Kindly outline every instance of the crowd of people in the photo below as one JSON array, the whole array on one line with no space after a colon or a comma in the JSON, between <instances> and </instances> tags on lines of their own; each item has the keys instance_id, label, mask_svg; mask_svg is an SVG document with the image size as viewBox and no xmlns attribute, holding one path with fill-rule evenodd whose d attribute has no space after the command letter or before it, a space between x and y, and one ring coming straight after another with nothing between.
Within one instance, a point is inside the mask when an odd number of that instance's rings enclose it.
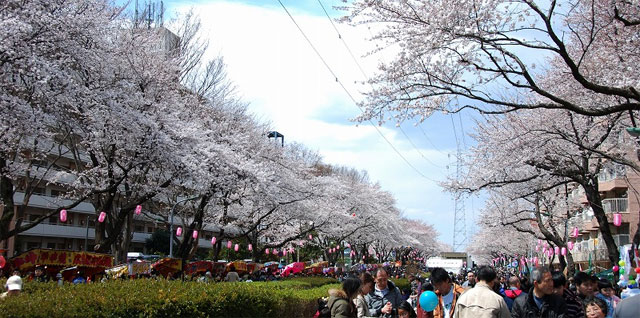
<instances>
[{"instance_id":1,"label":"crowd of people","mask_svg":"<svg viewBox=\"0 0 640 318\"><path fill-rule=\"evenodd\" d=\"M441 268L432 268L428 279L409 275L411 290L409 295L398 288L389 278L389 270L380 267L371 273L367 271L343 280L341 290L330 290L326 305L321 305L316 316L342 318L350 317L417 318L611 318L640 318L640 295L631 296L624 300L620 300L620 291L608 280L581 271L568 279L561 271L554 271L547 267L536 267L525 276L500 271L490 266L481 266L463 276L450 273ZM419 301L421 294L431 290L437 297L437 305L429 311L424 310Z\"/></svg>"}]
</instances>

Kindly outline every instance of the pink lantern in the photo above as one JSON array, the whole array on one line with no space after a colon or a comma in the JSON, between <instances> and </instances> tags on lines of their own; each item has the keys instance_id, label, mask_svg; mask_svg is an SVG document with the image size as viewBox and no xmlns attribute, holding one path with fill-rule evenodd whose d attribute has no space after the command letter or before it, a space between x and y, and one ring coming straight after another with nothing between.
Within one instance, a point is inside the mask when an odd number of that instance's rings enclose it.
<instances>
[{"instance_id":1,"label":"pink lantern","mask_svg":"<svg viewBox=\"0 0 640 318\"><path fill-rule=\"evenodd\" d=\"M211 240L211 244L214 245L215 245L217 240L216 237L213 237Z\"/></svg>"},{"instance_id":2,"label":"pink lantern","mask_svg":"<svg viewBox=\"0 0 640 318\"><path fill-rule=\"evenodd\" d=\"M231 249L232 245L232 241L230 240L228 241L227 242L227 248L230 249Z\"/></svg>"},{"instance_id":3,"label":"pink lantern","mask_svg":"<svg viewBox=\"0 0 640 318\"><path fill-rule=\"evenodd\" d=\"M537 242L538 245L541 244L541 239L538 239Z\"/></svg>"},{"instance_id":4,"label":"pink lantern","mask_svg":"<svg viewBox=\"0 0 640 318\"><path fill-rule=\"evenodd\" d=\"M67 211L63 209L60 212L60 221L64 223L65 222L67 221Z\"/></svg>"},{"instance_id":5,"label":"pink lantern","mask_svg":"<svg viewBox=\"0 0 640 318\"><path fill-rule=\"evenodd\" d=\"M555 248L554 246L554 251L555 255L559 255L560 253L560 248L556 246Z\"/></svg>"},{"instance_id":6,"label":"pink lantern","mask_svg":"<svg viewBox=\"0 0 640 318\"><path fill-rule=\"evenodd\" d=\"M287 251L285 248L283 251L283 256L286 256L287 255Z\"/></svg>"},{"instance_id":7,"label":"pink lantern","mask_svg":"<svg viewBox=\"0 0 640 318\"><path fill-rule=\"evenodd\" d=\"M545 240L545 242L543 242L543 246L546 247L548 246L548 244Z\"/></svg>"},{"instance_id":8,"label":"pink lantern","mask_svg":"<svg viewBox=\"0 0 640 318\"><path fill-rule=\"evenodd\" d=\"M277 249L273 249L272 253L275 255L279 254L278 253Z\"/></svg>"},{"instance_id":9,"label":"pink lantern","mask_svg":"<svg viewBox=\"0 0 640 318\"><path fill-rule=\"evenodd\" d=\"M613 224L617 227L621 226L622 222L621 214L619 213L614 213L613 218Z\"/></svg>"},{"instance_id":10,"label":"pink lantern","mask_svg":"<svg viewBox=\"0 0 640 318\"><path fill-rule=\"evenodd\" d=\"M289 247L289 253L293 253L294 251L293 247Z\"/></svg>"},{"instance_id":11,"label":"pink lantern","mask_svg":"<svg viewBox=\"0 0 640 318\"><path fill-rule=\"evenodd\" d=\"M234 248L235 249L233 250L237 252L239 249L239 244L235 244Z\"/></svg>"},{"instance_id":12,"label":"pink lantern","mask_svg":"<svg viewBox=\"0 0 640 318\"><path fill-rule=\"evenodd\" d=\"M568 244L568 249L571 250L573 249L574 243L571 241L569 241Z\"/></svg>"},{"instance_id":13,"label":"pink lantern","mask_svg":"<svg viewBox=\"0 0 640 318\"><path fill-rule=\"evenodd\" d=\"M248 250L251 251L253 250L252 244L248 244Z\"/></svg>"},{"instance_id":14,"label":"pink lantern","mask_svg":"<svg viewBox=\"0 0 640 318\"><path fill-rule=\"evenodd\" d=\"M542 250L543 254L546 254L547 250L546 246L545 248L544 246Z\"/></svg>"},{"instance_id":15,"label":"pink lantern","mask_svg":"<svg viewBox=\"0 0 640 318\"><path fill-rule=\"evenodd\" d=\"M347 247L350 248L351 248L351 244L349 243L347 243Z\"/></svg>"},{"instance_id":16,"label":"pink lantern","mask_svg":"<svg viewBox=\"0 0 640 318\"><path fill-rule=\"evenodd\" d=\"M269 248L266 248L265 250L265 254L267 254L268 256L269 252Z\"/></svg>"},{"instance_id":17,"label":"pink lantern","mask_svg":"<svg viewBox=\"0 0 640 318\"><path fill-rule=\"evenodd\" d=\"M341 247L342 246L338 245L336 246L336 250L339 250Z\"/></svg>"},{"instance_id":18,"label":"pink lantern","mask_svg":"<svg viewBox=\"0 0 640 318\"><path fill-rule=\"evenodd\" d=\"M180 227L178 227L176 231L176 235L179 236L183 235L182 234L182 228Z\"/></svg>"},{"instance_id":19,"label":"pink lantern","mask_svg":"<svg viewBox=\"0 0 640 318\"><path fill-rule=\"evenodd\" d=\"M574 238L577 238L579 236L579 232L578 227L574 227L572 231L572 232L571 236Z\"/></svg>"},{"instance_id":20,"label":"pink lantern","mask_svg":"<svg viewBox=\"0 0 640 318\"><path fill-rule=\"evenodd\" d=\"M308 237L310 241L311 239L312 241L313 237L310 233Z\"/></svg>"},{"instance_id":21,"label":"pink lantern","mask_svg":"<svg viewBox=\"0 0 640 318\"><path fill-rule=\"evenodd\" d=\"M98 220L100 223L104 222L104 221L106 217L106 213L103 211L104 212L100 212L98 219Z\"/></svg>"},{"instance_id":22,"label":"pink lantern","mask_svg":"<svg viewBox=\"0 0 640 318\"><path fill-rule=\"evenodd\" d=\"M196 230L195 229L192 233L192 237L193 239L197 239L198 237L198 231Z\"/></svg>"},{"instance_id":23,"label":"pink lantern","mask_svg":"<svg viewBox=\"0 0 640 318\"><path fill-rule=\"evenodd\" d=\"M304 242L300 241L299 244L299 246L303 246L304 244Z\"/></svg>"},{"instance_id":24,"label":"pink lantern","mask_svg":"<svg viewBox=\"0 0 640 318\"><path fill-rule=\"evenodd\" d=\"M540 247L537 245L536 244L535 250L538 251L539 251Z\"/></svg>"},{"instance_id":25,"label":"pink lantern","mask_svg":"<svg viewBox=\"0 0 640 318\"><path fill-rule=\"evenodd\" d=\"M561 255L564 256L567 254L567 249L564 247L562 247L561 250Z\"/></svg>"},{"instance_id":26,"label":"pink lantern","mask_svg":"<svg viewBox=\"0 0 640 318\"><path fill-rule=\"evenodd\" d=\"M136 215L140 215L142 210L142 206L141 205L137 205L135 209L135 213Z\"/></svg>"}]
</instances>

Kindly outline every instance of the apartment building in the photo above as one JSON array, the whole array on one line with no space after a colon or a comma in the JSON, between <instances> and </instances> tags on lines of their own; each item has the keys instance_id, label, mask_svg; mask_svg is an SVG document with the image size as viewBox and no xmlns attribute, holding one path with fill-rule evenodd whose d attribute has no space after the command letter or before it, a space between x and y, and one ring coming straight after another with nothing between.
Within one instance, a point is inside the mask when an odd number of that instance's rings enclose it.
<instances>
[{"instance_id":1,"label":"apartment building","mask_svg":"<svg viewBox=\"0 0 640 318\"><path fill-rule=\"evenodd\" d=\"M629 167L616 164L610 164L599 174L599 190L603 199L602 204L608 220L610 229L615 242L619 246L630 244L633 237L637 230L640 216L640 174ZM575 246L572 252L574 262L585 269L591 259L592 265L610 269L612 265L608 259L606 246L603 240L596 220L582 189L578 189L571 195L584 204L584 208L569 220L568 226L570 231L576 226L580 232L575 240ZM622 222L620 226L615 226L613 220L615 214L620 214Z\"/></svg>"}]
</instances>

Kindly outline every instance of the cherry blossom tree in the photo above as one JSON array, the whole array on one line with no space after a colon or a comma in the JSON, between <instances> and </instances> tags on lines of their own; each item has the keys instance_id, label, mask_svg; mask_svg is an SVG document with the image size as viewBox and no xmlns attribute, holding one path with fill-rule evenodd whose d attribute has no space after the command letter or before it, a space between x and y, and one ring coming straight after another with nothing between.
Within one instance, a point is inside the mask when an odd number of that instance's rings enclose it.
<instances>
[{"instance_id":1,"label":"cherry blossom tree","mask_svg":"<svg viewBox=\"0 0 640 318\"><path fill-rule=\"evenodd\" d=\"M342 19L352 24L372 25L373 38L378 48L374 52L386 49L393 51L394 59L380 65L380 72L369 82L373 86L364 105L366 109L358 119L363 120L374 118L386 120L385 114L391 114L399 120L415 116L424 119L435 111L456 112L468 107L486 114L507 112L516 109L566 109L579 114L599 116L625 111L633 111L639 108L638 78L634 67L638 62L638 24L631 22L639 20L637 3L626 1L593 0L587 1L507 1L497 0L477 2L471 1L373 1L361 0L344 7L350 14ZM586 102L572 94L569 86L608 98L595 102ZM548 86L540 82L540 75L547 73L557 75L563 85ZM527 98L532 93L540 98ZM382 23L382 27L373 23Z\"/></svg>"}]
</instances>

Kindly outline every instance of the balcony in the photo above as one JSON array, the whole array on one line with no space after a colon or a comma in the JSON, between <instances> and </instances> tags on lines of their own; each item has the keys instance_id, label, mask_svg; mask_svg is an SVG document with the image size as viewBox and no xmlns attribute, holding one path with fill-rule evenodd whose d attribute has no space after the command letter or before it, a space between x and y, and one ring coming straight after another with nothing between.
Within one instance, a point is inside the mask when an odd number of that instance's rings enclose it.
<instances>
[{"instance_id":1,"label":"balcony","mask_svg":"<svg viewBox=\"0 0 640 318\"><path fill-rule=\"evenodd\" d=\"M602 205L605 213L628 213L628 198L612 198L610 199L603 199L602 201Z\"/></svg>"},{"instance_id":2,"label":"balcony","mask_svg":"<svg viewBox=\"0 0 640 318\"><path fill-rule=\"evenodd\" d=\"M58 197L54 197L43 195L32 195L29 200L28 206L43 208L48 209L56 209L62 206L68 205L74 202L74 201L66 199L62 199ZM84 213L93 214L95 213L95 209L91 203L83 202L68 211ZM15 205L21 205L25 195L23 192L16 192L14 195L14 201Z\"/></svg>"}]
</instances>

